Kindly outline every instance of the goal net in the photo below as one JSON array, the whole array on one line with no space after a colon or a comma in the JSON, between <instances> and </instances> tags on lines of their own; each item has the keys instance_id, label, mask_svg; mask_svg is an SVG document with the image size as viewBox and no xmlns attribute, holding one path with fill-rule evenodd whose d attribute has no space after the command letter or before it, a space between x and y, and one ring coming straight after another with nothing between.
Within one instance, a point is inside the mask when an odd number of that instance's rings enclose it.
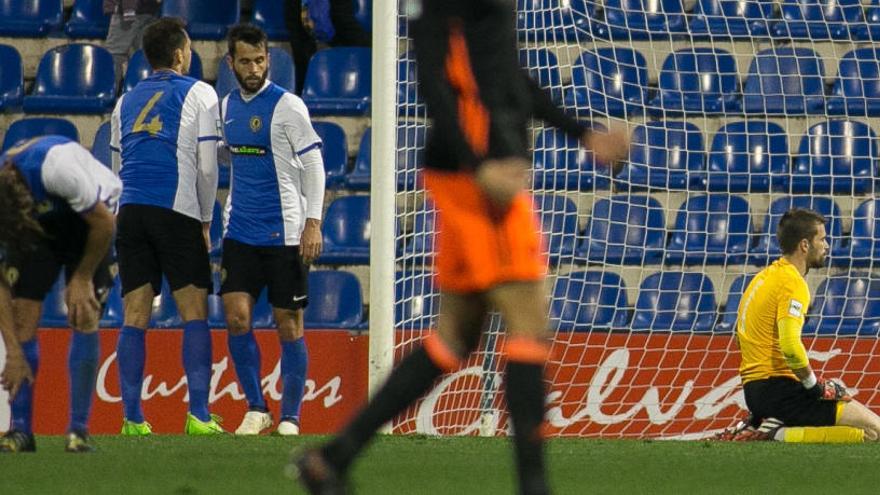
<instances>
[{"instance_id":1,"label":"goal net","mask_svg":"<svg viewBox=\"0 0 880 495\"><path fill-rule=\"evenodd\" d=\"M625 125L633 139L629 156L618 173L599 163L573 139L534 121L533 191L551 263L548 284L553 355L546 372L548 433L565 436L701 438L733 423L746 408L737 374L739 360L733 335L737 306L750 277L780 255L774 232L779 217L791 207L809 207L827 216L830 248L827 268L810 271L807 278L813 297L804 336L813 367L826 377L840 379L859 400L877 409L880 374L880 279L874 259L880 254L875 192L880 124L880 53L870 40L880 38L880 6L847 1L623 0L517 0L521 61L563 107L599 129ZM412 350L432 326L440 304L430 276L435 213L416 179L427 126L415 78L417 70L405 29L405 2L401 2L398 77L396 256L394 360ZM503 395L503 368L498 346L503 324L493 316L479 351L457 372L443 378L426 398L407 411L393 426L395 432L453 435L496 435L508 432Z\"/></svg>"}]
</instances>

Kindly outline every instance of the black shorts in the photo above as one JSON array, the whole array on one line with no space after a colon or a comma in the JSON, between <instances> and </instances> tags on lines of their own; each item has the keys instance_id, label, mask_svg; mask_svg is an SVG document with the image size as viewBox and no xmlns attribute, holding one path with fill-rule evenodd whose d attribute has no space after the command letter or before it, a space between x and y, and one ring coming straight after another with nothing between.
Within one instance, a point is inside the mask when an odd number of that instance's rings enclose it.
<instances>
[{"instance_id":1,"label":"black shorts","mask_svg":"<svg viewBox=\"0 0 880 495\"><path fill-rule=\"evenodd\" d=\"M116 244L123 295L149 283L156 294L161 291L163 274L167 279L170 287L173 292L189 285L209 290L212 286L210 260L202 232L202 224L197 220L169 209L147 205L127 204L121 208L117 218L117 235Z\"/></svg>"},{"instance_id":2,"label":"black shorts","mask_svg":"<svg viewBox=\"0 0 880 495\"><path fill-rule=\"evenodd\" d=\"M245 292L256 300L264 288L268 286L268 299L272 307L293 310L304 308L308 305L308 269L303 262L298 246L254 246L227 238L223 240L221 282L220 293Z\"/></svg>"},{"instance_id":3,"label":"black shorts","mask_svg":"<svg viewBox=\"0 0 880 495\"><path fill-rule=\"evenodd\" d=\"M781 420L786 426L832 426L836 424L837 402L820 400L810 395L799 381L785 377L773 377L767 379L748 382L743 386L746 403L749 410L753 415L762 418L772 417Z\"/></svg>"}]
</instances>

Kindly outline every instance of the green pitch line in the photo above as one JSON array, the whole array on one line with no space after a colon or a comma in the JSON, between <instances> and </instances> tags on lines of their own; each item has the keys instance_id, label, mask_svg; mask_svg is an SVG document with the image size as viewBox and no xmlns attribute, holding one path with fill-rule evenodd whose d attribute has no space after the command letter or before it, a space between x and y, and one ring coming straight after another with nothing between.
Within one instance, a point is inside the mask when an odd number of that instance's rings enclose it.
<instances>
[{"instance_id":1,"label":"green pitch line","mask_svg":"<svg viewBox=\"0 0 880 495\"><path fill-rule=\"evenodd\" d=\"M804 495L816 493L880 494L880 445L788 445L771 443L731 444L693 442L605 441L567 439L550 441L548 451L553 486L556 494L787 494ZM95 437L98 453L87 455L65 454L62 437L39 437L37 454L0 455L0 493L5 494L172 494L179 495L214 494L252 495L301 493L282 472L291 449L320 439L312 436L292 440L278 437L238 438L232 436L203 438L159 435L149 438ZM358 494L513 494L512 453L505 439L400 437L381 437L355 466L353 481Z\"/></svg>"}]
</instances>

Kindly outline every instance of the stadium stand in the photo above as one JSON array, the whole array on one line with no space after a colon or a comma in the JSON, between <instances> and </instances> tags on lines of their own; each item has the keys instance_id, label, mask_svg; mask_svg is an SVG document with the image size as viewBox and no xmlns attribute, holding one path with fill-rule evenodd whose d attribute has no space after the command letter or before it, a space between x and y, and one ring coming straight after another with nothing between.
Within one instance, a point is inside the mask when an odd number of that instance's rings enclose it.
<instances>
[{"instance_id":1,"label":"stadium stand","mask_svg":"<svg viewBox=\"0 0 880 495\"><path fill-rule=\"evenodd\" d=\"M369 262L370 220L370 196L343 196L332 201L326 211L322 227L324 248L323 252L317 262L320 264L339 265L366 264Z\"/></svg>"},{"instance_id":2,"label":"stadium stand","mask_svg":"<svg viewBox=\"0 0 880 495\"><path fill-rule=\"evenodd\" d=\"M708 156L708 165L706 186L710 192L724 192L739 193L743 192L764 193L774 190L784 190L788 184L789 160L787 133L777 124L772 122L756 121L740 121L727 124L715 133Z\"/></svg>"},{"instance_id":3,"label":"stadium stand","mask_svg":"<svg viewBox=\"0 0 880 495\"><path fill-rule=\"evenodd\" d=\"M632 134L629 162L615 178L615 185L621 189L629 188L633 189L656 188L674 190L699 189L705 181L705 170L703 138L702 132L691 122L681 121L651 121L637 127Z\"/></svg>"},{"instance_id":4,"label":"stadium stand","mask_svg":"<svg viewBox=\"0 0 880 495\"><path fill-rule=\"evenodd\" d=\"M184 322L182 320L177 309L177 305L173 297L167 281L163 278L161 292L157 294L154 300L150 323L150 328L162 329L181 328Z\"/></svg>"},{"instance_id":5,"label":"stadium stand","mask_svg":"<svg viewBox=\"0 0 880 495\"><path fill-rule=\"evenodd\" d=\"M535 151L533 155L533 188L560 191L564 190L577 191L591 191L595 189L606 189L610 184L610 176L604 168L596 166L595 160L591 151L583 149L579 141L558 130L551 128L546 128L538 135L534 147ZM604 126L596 124L592 128L603 131Z\"/></svg>"},{"instance_id":6,"label":"stadium stand","mask_svg":"<svg viewBox=\"0 0 880 495\"><path fill-rule=\"evenodd\" d=\"M75 39L106 39L109 29L110 17L104 14L103 9L103 0L75 0L72 11L71 17L65 26L64 30L68 37Z\"/></svg>"},{"instance_id":7,"label":"stadium stand","mask_svg":"<svg viewBox=\"0 0 880 495\"><path fill-rule=\"evenodd\" d=\"M63 0L0 0L0 36L4 36L28 38L38 38L45 37L52 32L60 29L63 22Z\"/></svg>"},{"instance_id":8,"label":"stadium stand","mask_svg":"<svg viewBox=\"0 0 880 495\"><path fill-rule=\"evenodd\" d=\"M95 135L91 149L92 154L108 168L112 168L112 158L110 146L110 122L106 121L100 125Z\"/></svg>"},{"instance_id":9,"label":"stadium stand","mask_svg":"<svg viewBox=\"0 0 880 495\"><path fill-rule=\"evenodd\" d=\"M371 168L371 137L372 133L369 127L362 136L355 161L354 169L345 177L344 182L346 188L354 190L364 191L369 190L370 186Z\"/></svg>"},{"instance_id":10,"label":"stadium stand","mask_svg":"<svg viewBox=\"0 0 880 495\"><path fill-rule=\"evenodd\" d=\"M345 175L348 171L347 140L345 132L341 126L333 122L317 121L312 123L314 129L322 141L322 148L321 148L324 165L326 180L326 184L328 188L336 188L341 187L344 181Z\"/></svg>"},{"instance_id":11,"label":"stadium stand","mask_svg":"<svg viewBox=\"0 0 880 495\"><path fill-rule=\"evenodd\" d=\"M617 195L607 199L603 198L595 203L585 230L584 240L578 247L576 256L578 260L583 259L591 263L635 265L656 264L660 262L663 256L666 238L664 212L659 202L650 196L642 195Z\"/></svg>"},{"instance_id":12,"label":"stadium stand","mask_svg":"<svg viewBox=\"0 0 880 495\"><path fill-rule=\"evenodd\" d=\"M552 265L572 262L575 250L576 236L578 231L577 216L577 206L572 200L561 195L549 194L535 194L533 200L535 209L540 219L542 230L546 238L545 240L549 249L549 260Z\"/></svg>"},{"instance_id":13,"label":"stadium stand","mask_svg":"<svg viewBox=\"0 0 880 495\"><path fill-rule=\"evenodd\" d=\"M880 0L871 0L865 14L866 22L852 25L849 25L850 35L851 39L855 41L880 41Z\"/></svg>"},{"instance_id":14,"label":"stadium stand","mask_svg":"<svg viewBox=\"0 0 880 495\"><path fill-rule=\"evenodd\" d=\"M601 26L599 35L603 38L609 37L613 40L660 40L687 33L686 18L681 0L607 0L604 5L605 19L607 26Z\"/></svg>"},{"instance_id":15,"label":"stadium stand","mask_svg":"<svg viewBox=\"0 0 880 495\"><path fill-rule=\"evenodd\" d=\"M358 22L367 32L371 32L372 28L372 0L353 0L355 8L355 18Z\"/></svg>"},{"instance_id":16,"label":"stadium stand","mask_svg":"<svg viewBox=\"0 0 880 495\"><path fill-rule=\"evenodd\" d=\"M720 311L720 316L719 321L715 328L715 333L726 333L734 331L737 319L737 311L744 292L754 276L754 274L745 274L736 277L733 282L729 291L723 311Z\"/></svg>"},{"instance_id":17,"label":"stadium stand","mask_svg":"<svg viewBox=\"0 0 880 495\"><path fill-rule=\"evenodd\" d=\"M517 0L517 29L520 39L538 42L560 39L574 39L575 31L582 37L589 32L589 19L593 18L597 11L597 5L594 1L578 0ZM575 13L576 7L581 7L580 15Z\"/></svg>"},{"instance_id":18,"label":"stadium stand","mask_svg":"<svg viewBox=\"0 0 880 495\"><path fill-rule=\"evenodd\" d=\"M51 49L42 56L37 72L32 93L24 97L23 108L26 113L45 113L102 114L111 111L116 98L114 67L112 56L107 50L100 46L88 44L68 44Z\"/></svg>"},{"instance_id":19,"label":"stadium stand","mask_svg":"<svg viewBox=\"0 0 880 495\"><path fill-rule=\"evenodd\" d=\"M619 117L626 115L642 113L647 99L647 88L648 82L646 60L641 53L633 49L618 47L603 47L593 51L585 51L575 62L572 68L572 81L573 89L565 95L565 105L579 109Z\"/></svg>"},{"instance_id":20,"label":"stadium stand","mask_svg":"<svg viewBox=\"0 0 880 495\"><path fill-rule=\"evenodd\" d=\"M424 164L424 151L426 135L426 128L423 126L411 126L399 124L397 134L397 152L398 154L397 163L402 164L407 164L407 168L398 172L397 177L398 190L410 189L414 188L418 180L418 172Z\"/></svg>"},{"instance_id":21,"label":"stadium stand","mask_svg":"<svg viewBox=\"0 0 880 495\"><path fill-rule=\"evenodd\" d=\"M750 67L743 91L743 109L747 114L778 115L822 114L824 110L824 67L822 61L814 51L808 48L777 47L758 52Z\"/></svg>"},{"instance_id":22,"label":"stadium stand","mask_svg":"<svg viewBox=\"0 0 880 495\"><path fill-rule=\"evenodd\" d=\"M0 112L16 111L21 109L24 93L24 84L22 62L21 56L15 47L8 45L0 45L0 58L3 62L0 66Z\"/></svg>"},{"instance_id":23,"label":"stadium stand","mask_svg":"<svg viewBox=\"0 0 880 495\"><path fill-rule=\"evenodd\" d=\"M360 325L363 320L363 311L362 290L360 284L355 276L349 272L339 271L320 270L310 272L308 282L310 295L309 303L304 312L304 328L342 329L347 328L354 328Z\"/></svg>"},{"instance_id":24,"label":"stadium stand","mask_svg":"<svg viewBox=\"0 0 880 495\"><path fill-rule=\"evenodd\" d=\"M791 39L799 39L806 38L814 40L839 39L849 39L849 33L848 24L862 23L863 19L863 12L860 0L783 0L781 4L782 19L774 24L770 34L776 37Z\"/></svg>"},{"instance_id":25,"label":"stadium stand","mask_svg":"<svg viewBox=\"0 0 880 495\"><path fill-rule=\"evenodd\" d=\"M860 335L876 337L880 331L880 280L868 273L850 273L842 276L832 276L822 282L816 290L815 300L811 304L810 317L804 329L805 334L844 336Z\"/></svg>"},{"instance_id":26,"label":"stadium stand","mask_svg":"<svg viewBox=\"0 0 880 495\"><path fill-rule=\"evenodd\" d=\"M713 330L716 314L716 307L713 284L707 276L701 273L687 273L671 271L665 271L651 274L641 284L631 327L632 331L665 331L688 332L705 332Z\"/></svg>"},{"instance_id":27,"label":"stadium stand","mask_svg":"<svg viewBox=\"0 0 880 495\"><path fill-rule=\"evenodd\" d=\"M104 312L100 321L100 327L105 328L119 328L124 324L123 301L121 290L121 283L118 276L114 278L114 284L109 293L105 305Z\"/></svg>"},{"instance_id":28,"label":"stadium stand","mask_svg":"<svg viewBox=\"0 0 880 495\"><path fill-rule=\"evenodd\" d=\"M733 57L727 50L704 47L702 48L690 48L677 51L667 57L659 76L659 94L649 104L651 113L659 116L692 113L707 115L727 113L738 107L738 77L736 63Z\"/></svg>"},{"instance_id":29,"label":"stadium stand","mask_svg":"<svg viewBox=\"0 0 880 495\"><path fill-rule=\"evenodd\" d=\"M668 264L707 265L738 264L745 261L751 238L752 226L748 203L743 197L721 193L705 195L691 196L678 211L664 261Z\"/></svg>"},{"instance_id":30,"label":"stadium stand","mask_svg":"<svg viewBox=\"0 0 880 495\"><path fill-rule=\"evenodd\" d=\"M395 284L395 328L400 329L426 330L434 327L434 320L439 303L439 295L434 288L433 281L433 274L429 271L407 272L400 271L396 273Z\"/></svg>"},{"instance_id":31,"label":"stadium stand","mask_svg":"<svg viewBox=\"0 0 880 495\"><path fill-rule=\"evenodd\" d=\"M0 151L4 151L21 141L44 135L59 135L67 137L75 141L79 141L79 134L75 125L67 119L55 117L34 117L32 118L23 118L12 123L5 133L2 149Z\"/></svg>"},{"instance_id":32,"label":"stadium stand","mask_svg":"<svg viewBox=\"0 0 880 495\"><path fill-rule=\"evenodd\" d=\"M286 22L286 17L284 5L285 1L273 0L253 0L253 13L252 22L265 31L270 41L288 41L290 36Z\"/></svg>"},{"instance_id":33,"label":"stadium stand","mask_svg":"<svg viewBox=\"0 0 880 495\"><path fill-rule=\"evenodd\" d=\"M839 65L838 74L831 91L831 95L827 100L826 111L830 115L867 116L880 116L880 48L861 48L849 52L843 56Z\"/></svg>"},{"instance_id":34,"label":"stadium stand","mask_svg":"<svg viewBox=\"0 0 880 495\"><path fill-rule=\"evenodd\" d=\"M425 253L433 252L436 215L433 203L427 199L420 208L416 210L412 216L412 228L401 240L399 247L400 254L409 263L420 265L430 264L430 256ZM398 232L406 231L404 224L407 218L401 216L398 220Z\"/></svg>"},{"instance_id":35,"label":"stadium stand","mask_svg":"<svg viewBox=\"0 0 880 495\"><path fill-rule=\"evenodd\" d=\"M562 84L558 60L558 58L554 52L546 48L533 48L531 49L522 49L519 53L521 66L527 68L532 78L536 81L543 87L551 92L553 99L558 102L562 102Z\"/></svg>"},{"instance_id":36,"label":"stadium stand","mask_svg":"<svg viewBox=\"0 0 880 495\"><path fill-rule=\"evenodd\" d=\"M162 17L179 17L185 20L190 37L194 40L222 40L226 35L228 28L239 22L241 9L239 0L162 0Z\"/></svg>"},{"instance_id":37,"label":"stadium stand","mask_svg":"<svg viewBox=\"0 0 880 495\"><path fill-rule=\"evenodd\" d=\"M566 278L558 278L555 282L550 305L551 325L562 332L610 329L625 329L628 320L626 288L621 278L612 272L588 271L570 273Z\"/></svg>"},{"instance_id":38,"label":"stadium stand","mask_svg":"<svg viewBox=\"0 0 880 495\"><path fill-rule=\"evenodd\" d=\"M699 0L694 7L693 16L689 26L690 33L697 39L709 38L732 39L765 37L769 34L770 20L773 16L774 2L766 0L747 0L743 1L729 0Z\"/></svg>"},{"instance_id":39,"label":"stadium stand","mask_svg":"<svg viewBox=\"0 0 880 495\"><path fill-rule=\"evenodd\" d=\"M841 120L833 120L812 125L801 140L797 155L793 163L790 184L791 193L836 194L863 194L874 191L874 180L877 175L877 169L879 154L876 133L864 122Z\"/></svg>"},{"instance_id":40,"label":"stadium stand","mask_svg":"<svg viewBox=\"0 0 880 495\"><path fill-rule=\"evenodd\" d=\"M313 115L364 115L370 108L371 74L371 53L369 48L353 47L340 47L318 51L310 60L303 89L303 99Z\"/></svg>"},{"instance_id":41,"label":"stadium stand","mask_svg":"<svg viewBox=\"0 0 880 495\"><path fill-rule=\"evenodd\" d=\"M858 267L870 266L873 259L880 259L880 221L880 200L874 199L868 199L860 204L853 213L853 222L851 231L849 248L845 250L850 260L851 266Z\"/></svg>"}]
</instances>

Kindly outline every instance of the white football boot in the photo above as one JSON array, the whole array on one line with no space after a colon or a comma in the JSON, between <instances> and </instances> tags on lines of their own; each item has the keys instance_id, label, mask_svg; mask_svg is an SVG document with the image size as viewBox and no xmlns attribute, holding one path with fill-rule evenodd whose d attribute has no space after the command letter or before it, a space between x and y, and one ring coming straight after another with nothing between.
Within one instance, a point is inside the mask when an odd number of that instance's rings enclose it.
<instances>
[{"instance_id":1,"label":"white football boot","mask_svg":"<svg viewBox=\"0 0 880 495\"><path fill-rule=\"evenodd\" d=\"M246 413L240 426L236 429L235 434L238 435L258 435L265 430L271 428L273 423L271 415L267 412L255 411L251 410Z\"/></svg>"},{"instance_id":2,"label":"white football boot","mask_svg":"<svg viewBox=\"0 0 880 495\"><path fill-rule=\"evenodd\" d=\"M284 436L295 436L300 434L300 428L298 424L291 420L282 420L279 424L277 428L277 434Z\"/></svg>"}]
</instances>

